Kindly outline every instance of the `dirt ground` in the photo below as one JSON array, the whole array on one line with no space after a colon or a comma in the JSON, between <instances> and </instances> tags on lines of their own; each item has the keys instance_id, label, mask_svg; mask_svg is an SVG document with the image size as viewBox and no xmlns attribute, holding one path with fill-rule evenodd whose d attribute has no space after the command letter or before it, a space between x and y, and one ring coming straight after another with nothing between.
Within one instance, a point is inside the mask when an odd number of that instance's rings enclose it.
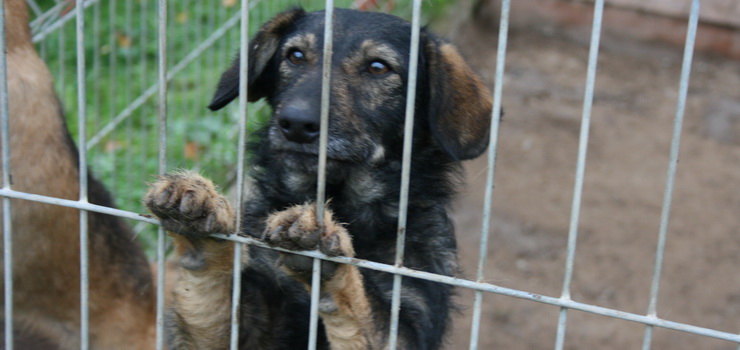
<instances>
[{"instance_id":1,"label":"dirt ground","mask_svg":"<svg viewBox=\"0 0 740 350\"><path fill-rule=\"evenodd\" d=\"M612 42L605 37L600 53L572 292L573 300L639 314L646 314L678 92L682 50L645 43ZM497 285L557 297L561 294L589 46L552 35L520 30L510 31L503 95L505 117L501 125L488 264L486 268L486 280ZM658 305L659 318L735 333L740 328L740 62L698 54L694 58ZM555 339L558 307L487 294L482 316L481 349L552 349ZM567 349L639 349L644 333L643 325L570 310L565 345ZM486 164L485 156L467 164L467 183L456 208L460 258L466 277L474 278L477 264ZM463 25L453 37L482 74L492 81L495 59L495 33L475 25ZM737 344L669 330L656 329L652 349L736 349ZM462 307L448 349L464 349L468 343L473 293L460 290L458 301Z\"/></svg>"}]
</instances>

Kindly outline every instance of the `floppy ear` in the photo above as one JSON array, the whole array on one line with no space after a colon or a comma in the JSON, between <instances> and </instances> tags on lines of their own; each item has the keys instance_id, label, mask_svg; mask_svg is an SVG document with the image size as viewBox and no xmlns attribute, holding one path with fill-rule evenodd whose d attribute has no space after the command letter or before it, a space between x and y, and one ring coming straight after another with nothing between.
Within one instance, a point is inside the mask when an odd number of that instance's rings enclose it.
<instances>
[{"instance_id":1,"label":"floppy ear","mask_svg":"<svg viewBox=\"0 0 740 350\"><path fill-rule=\"evenodd\" d=\"M250 42L249 53L248 90L248 98L250 102L256 101L268 95L274 87L274 79L267 78L265 69L273 56L277 51L281 39L297 20L306 14L303 9L297 8L280 13L263 25L261 29ZM208 108L215 111L222 108L239 96L240 59L237 57L231 67L223 73L217 87L216 92Z\"/></svg>"},{"instance_id":2,"label":"floppy ear","mask_svg":"<svg viewBox=\"0 0 740 350\"><path fill-rule=\"evenodd\" d=\"M428 104L429 125L433 136L440 146L454 158L458 160L474 159L485 151L488 145L492 106L492 98L490 90L483 84L480 78L468 65L454 46L428 34L424 49L424 53L427 64Z\"/></svg>"}]
</instances>

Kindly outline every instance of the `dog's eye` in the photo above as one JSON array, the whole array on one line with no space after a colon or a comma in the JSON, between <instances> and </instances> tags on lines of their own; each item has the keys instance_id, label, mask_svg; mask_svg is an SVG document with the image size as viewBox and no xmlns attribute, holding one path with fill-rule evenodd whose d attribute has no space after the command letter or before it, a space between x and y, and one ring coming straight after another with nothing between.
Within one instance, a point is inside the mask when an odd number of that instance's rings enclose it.
<instances>
[{"instance_id":1,"label":"dog's eye","mask_svg":"<svg viewBox=\"0 0 740 350\"><path fill-rule=\"evenodd\" d=\"M288 60L293 64L298 65L303 64L306 60L305 56L303 52L297 49L292 49L288 51L287 56Z\"/></svg>"},{"instance_id":2,"label":"dog's eye","mask_svg":"<svg viewBox=\"0 0 740 350\"><path fill-rule=\"evenodd\" d=\"M390 69L387 64L384 63L380 61L373 61L368 65L367 70L370 73L374 75L382 75L387 73L391 70Z\"/></svg>"}]
</instances>

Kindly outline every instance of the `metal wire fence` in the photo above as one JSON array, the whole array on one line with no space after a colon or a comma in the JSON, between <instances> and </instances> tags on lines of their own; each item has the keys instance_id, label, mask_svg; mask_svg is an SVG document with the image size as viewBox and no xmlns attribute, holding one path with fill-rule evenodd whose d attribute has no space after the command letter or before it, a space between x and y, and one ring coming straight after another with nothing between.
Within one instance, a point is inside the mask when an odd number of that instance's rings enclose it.
<instances>
[{"instance_id":1,"label":"metal wire fence","mask_svg":"<svg viewBox=\"0 0 740 350\"><path fill-rule=\"evenodd\" d=\"M0 101L3 172L3 207L5 306L5 349L13 349L13 302L11 198L80 209L80 246L88 247L87 213L91 211L134 220L152 258L157 260L157 350L164 347L163 317L166 246L163 230L153 230L159 222L137 214L143 211L139 203L144 190L131 190L128 184L149 182L150 175L178 168L198 168L219 183L232 184L240 204L248 156L244 151L248 134L266 120L263 104L247 105L247 93L240 93L239 103L225 112L203 114L200 105L231 54L241 50L241 66L247 66L248 37L263 20L289 5L284 1L231 0L215 3L194 0L152 2L127 0L60 2L28 0L36 18L31 23L36 44L57 78L57 89L70 111L77 111L68 123L79 144L80 196L76 201L16 191L11 188L9 117L6 70L4 12L0 12ZM699 11L699 0L692 1L677 103L648 310L642 315L574 301L570 292L576 248L595 81L597 73L604 0L595 2L572 203L563 289L559 297L547 296L497 285L484 281L494 189L497 150L508 36L510 0L502 0L495 72L492 119L479 257L475 280L438 275L403 267L403 257L414 110L419 34L423 11L421 0L416 0L399 11L410 16L413 28L405 130L404 156L395 265L342 257L328 257L316 251L289 252L314 258L309 350L316 347L321 259L395 274L388 349L396 349L400 301L400 288L403 278L425 279L475 291L469 349L478 349L484 293L491 293L560 307L554 349L564 349L569 310L577 310L645 325L643 349L650 349L654 327L671 329L740 344L740 335L659 318L656 308L678 159ZM320 170L325 166L328 117L328 87L332 46L332 17L333 1L304 1L308 9L326 7L323 87L322 94ZM122 210L91 204L86 197L88 160L94 159L95 170L118 198ZM216 237L236 241L231 340L231 349L238 348L238 311L241 244L270 248L260 240L225 234ZM81 249L81 349L89 348L87 249ZM325 203L324 170L320 171L317 204ZM242 69L240 91L246 91L247 71ZM75 55L67 54L71 44L75 47ZM337 6L352 5L347 0ZM73 74L66 70L75 65ZM156 66L149 64L156 57Z\"/></svg>"}]
</instances>

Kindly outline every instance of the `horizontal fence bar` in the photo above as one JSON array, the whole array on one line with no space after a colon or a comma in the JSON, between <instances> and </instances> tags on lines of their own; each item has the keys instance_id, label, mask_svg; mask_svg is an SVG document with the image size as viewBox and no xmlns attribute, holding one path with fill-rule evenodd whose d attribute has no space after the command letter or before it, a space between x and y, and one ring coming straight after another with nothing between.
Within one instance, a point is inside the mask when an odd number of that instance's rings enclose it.
<instances>
[{"instance_id":1,"label":"horizontal fence bar","mask_svg":"<svg viewBox=\"0 0 740 350\"><path fill-rule=\"evenodd\" d=\"M503 287L483 282L479 282L400 267L355 258L341 257L329 257L317 251L293 251L271 246L259 240L248 237L219 234L213 234L214 237L295 254L371 269L383 272L394 273L405 276L443 283L459 287L527 300L624 320L724 340L740 344L740 335L681 323L648 316L635 314L578 302L572 300L552 297L524 291ZM7 189L0 189L0 196L69 207L118 216L124 218L160 225L158 220L137 213L76 201L25 193Z\"/></svg>"},{"instance_id":2,"label":"horizontal fence bar","mask_svg":"<svg viewBox=\"0 0 740 350\"><path fill-rule=\"evenodd\" d=\"M14 198L24 200L67 207L77 209L90 211L105 214L117 216L122 218L136 220L159 225L159 221L144 215L136 213L108 207L92 204L91 203L46 196L17 191L10 189L4 188L0 190L0 197Z\"/></svg>"}]
</instances>

